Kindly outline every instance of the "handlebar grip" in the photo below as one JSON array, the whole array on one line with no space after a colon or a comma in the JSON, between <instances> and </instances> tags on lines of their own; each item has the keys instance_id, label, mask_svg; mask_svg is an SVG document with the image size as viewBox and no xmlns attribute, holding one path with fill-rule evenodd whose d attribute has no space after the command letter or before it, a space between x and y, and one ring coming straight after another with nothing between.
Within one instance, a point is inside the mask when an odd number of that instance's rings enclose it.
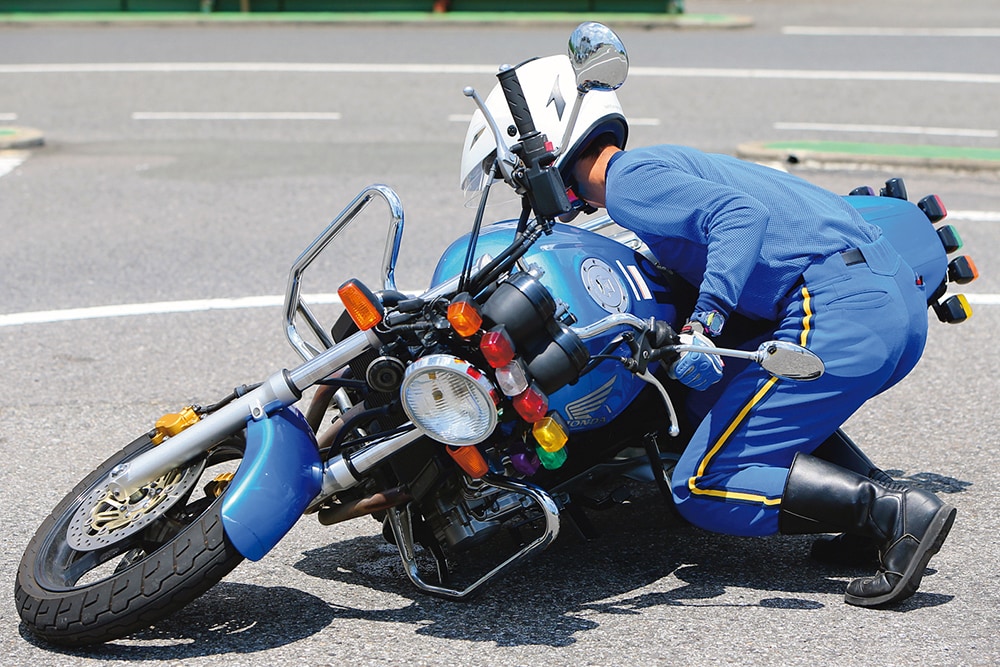
<instances>
[{"instance_id":1,"label":"handlebar grip","mask_svg":"<svg viewBox=\"0 0 1000 667\"><path fill-rule=\"evenodd\" d=\"M513 117L514 123L521 137L535 133L536 129L525 97L516 73L516 68L510 68L496 74Z\"/></svg>"}]
</instances>

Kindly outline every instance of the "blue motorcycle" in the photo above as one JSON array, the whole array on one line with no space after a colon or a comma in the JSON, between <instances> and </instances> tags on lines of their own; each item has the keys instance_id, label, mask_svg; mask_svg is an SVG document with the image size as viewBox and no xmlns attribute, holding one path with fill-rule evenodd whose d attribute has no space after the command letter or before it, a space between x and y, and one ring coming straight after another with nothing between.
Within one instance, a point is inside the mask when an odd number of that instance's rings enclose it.
<instances>
[{"instance_id":1,"label":"blue motorcycle","mask_svg":"<svg viewBox=\"0 0 1000 667\"><path fill-rule=\"evenodd\" d=\"M567 516L586 532L583 510L612 507L620 496L599 483L624 477L656 484L669 501L668 474L691 430L682 413L685 390L664 371L687 347L676 333L695 289L657 263L642 243L605 216L577 226L565 221L586 205L569 195L558 167L582 137L623 128L614 92L627 76L627 53L616 35L604 26L587 22L572 33L568 55L537 59L498 72L499 84L486 101L466 88L477 106L464 147L463 184L481 196L472 232L446 250L425 293L407 295L396 288L394 270L403 232L403 209L394 191L376 184L360 193L297 259L290 272L284 310L286 335L304 362L207 405L193 405L166 416L87 476L58 504L27 546L15 584L16 607L30 632L53 644L75 646L104 642L141 630L204 593L243 560L263 558L305 513L328 525L371 515L382 524L384 537L397 547L410 581L427 594L461 601L554 542ZM948 260L961 244L935 196L909 203L901 180L892 179L879 194L865 187L846 196L868 221L878 224L931 288L929 305L944 322L960 322L971 314L963 295L945 296L948 286L975 278L975 266L965 255ZM369 218L371 204L388 208L387 238L378 284L350 278L337 289L343 313L328 326L302 296L302 277L320 255L346 256L345 239ZM747 350L724 344L711 352L738 358L794 381L809 381L823 374L823 362L803 347L765 339ZM489 189L502 181L521 198L521 217L483 226ZM821 450L857 449L840 430Z\"/></svg>"}]
</instances>

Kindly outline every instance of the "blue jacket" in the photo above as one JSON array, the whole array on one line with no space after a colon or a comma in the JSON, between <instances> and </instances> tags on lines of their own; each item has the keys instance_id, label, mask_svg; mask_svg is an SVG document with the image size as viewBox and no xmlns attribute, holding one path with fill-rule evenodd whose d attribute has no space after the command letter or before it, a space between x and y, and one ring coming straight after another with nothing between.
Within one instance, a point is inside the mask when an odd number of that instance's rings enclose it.
<instances>
[{"instance_id":1,"label":"blue jacket","mask_svg":"<svg viewBox=\"0 0 1000 667\"><path fill-rule=\"evenodd\" d=\"M867 222L841 197L787 173L723 155L707 154L684 146L662 145L615 153L606 172L606 209L613 220L636 233L650 248L662 264L700 288L696 311L716 310L727 316L734 311L755 319L775 320L779 305L811 263L835 253L872 242L882 234L879 228Z\"/></svg>"}]
</instances>

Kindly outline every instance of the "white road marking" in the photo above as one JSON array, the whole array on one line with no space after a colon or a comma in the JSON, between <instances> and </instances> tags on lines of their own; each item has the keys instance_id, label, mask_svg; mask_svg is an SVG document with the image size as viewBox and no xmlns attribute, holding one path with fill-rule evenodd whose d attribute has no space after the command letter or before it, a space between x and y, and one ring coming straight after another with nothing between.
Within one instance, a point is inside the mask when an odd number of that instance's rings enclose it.
<instances>
[{"instance_id":1,"label":"white road marking","mask_svg":"<svg viewBox=\"0 0 1000 667\"><path fill-rule=\"evenodd\" d=\"M947 220L951 221L956 220L978 222L1000 222L1000 212L988 211L948 210Z\"/></svg>"},{"instance_id":2,"label":"white road marking","mask_svg":"<svg viewBox=\"0 0 1000 667\"><path fill-rule=\"evenodd\" d=\"M284 295L273 295L236 298L206 299L127 304L4 314L0 315L0 328L16 326L123 317L201 312L216 310L234 310L284 306ZM302 299L310 305L339 304L340 300L338 294L305 294ZM1000 294L966 294L969 303L979 305L1000 305ZM405 292L419 295L420 291L412 290Z\"/></svg>"},{"instance_id":3,"label":"white road marking","mask_svg":"<svg viewBox=\"0 0 1000 667\"><path fill-rule=\"evenodd\" d=\"M892 134L905 134L935 136L994 138L1000 137L1000 131L993 129L977 129L882 125L817 123L805 122L777 122L772 125L777 130L835 132L881 133Z\"/></svg>"},{"instance_id":4,"label":"white road marking","mask_svg":"<svg viewBox=\"0 0 1000 667\"><path fill-rule=\"evenodd\" d=\"M1000 74L948 72L906 71L827 70L764 69L702 68L635 67L630 69L629 75L674 78L725 78L748 79L811 80L823 81L827 80L938 83L1000 84Z\"/></svg>"},{"instance_id":5,"label":"white road marking","mask_svg":"<svg viewBox=\"0 0 1000 667\"><path fill-rule=\"evenodd\" d=\"M640 118L630 118L628 123L632 126L657 126L661 125L661 120L658 118ZM474 114L449 114L447 117L448 122L457 122L466 123L471 122Z\"/></svg>"},{"instance_id":6,"label":"white road marking","mask_svg":"<svg viewBox=\"0 0 1000 667\"><path fill-rule=\"evenodd\" d=\"M132 112L132 120L198 120L221 121L241 121L274 120L290 121L301 120L341 120L341 114L337 112L155 112L149 111L147 112Z\"/></svg>"},{"instance_id":7,"label":"white road marking","mask_svg":"<svg viewBox=\"0 0 1000 667\"><path fill-rule=\"evenodd\" d=\"M0 113L0 121L13 121L17 119L17 113L8 113Z\"/></svg>"},{"instance_id":8,"label":"white road marking","mask_svg":"<svg viewBox=\"0 0 1000 667\"><path fill-rule=\"evenodd\" d=\"M791 26L784 26L781 34L789 35L832 36L914 37L957 37L961 38L978 37L1000 37L1000 29L992 28L901 28L867 27Z\"/></svg>"},{"instance_id":9,"label":"white road marking","mask_svg":"<svg viewBox=\"0 0 1000 667\"><path fill-rule=\"evenodd\" d=\"M80 73L203 73L226 72L279 73L356 73L366 74L375 73L404 74L496 74L497 66L460 64L419 64L335 63L253 62L138 62L134 63L65 63L9 64L0 65L0 73L11 74Z\"/></svg>"},{"instance_id":10,"label":"white road marking","mask_svg":"<svg viewBox=\"0 0 1000 667\"><path fill-rule=\"evenodd\" d=\"M16 169L27 157L27 153L19 151L8 151L4 152L0 152L0 178Z\"/></svg>"},{"instance_id":11,"label":"white road marking","mask_svg":"<svg viewBox=\"0 0 1000 667\"><path fill-rule=\"evenodd\" d=\"M273 73L421 74L469 75L495 74L498 68L492 65L419 63L408 64L338 63L222 62L183 63L76 63L6 64L0 65L0 74L131 73L198 73L227 72ZM815 70L774 69L637 67L632 67L629 76L675 78L719 78L921 82L992 84L1000 84L1000 74L964 72Z\"/></svg>"},{"instance_id":12,"label":"white road marking","mask_svg":"<svg viewBox=\"0 0 1000 667\"><path fill-rule=\"evenodd\" d=\"M228 310L283 306L285 296L255 296L253 297L192 300L128 304L43 311L35 311L0 315L0 327L14 326L28 324L38 324L117 317L196 312L215 310ZM302 296L305 302L311 304L340 303L339 295L335 294L315 294Z\"/></svg>"}]
</instances>

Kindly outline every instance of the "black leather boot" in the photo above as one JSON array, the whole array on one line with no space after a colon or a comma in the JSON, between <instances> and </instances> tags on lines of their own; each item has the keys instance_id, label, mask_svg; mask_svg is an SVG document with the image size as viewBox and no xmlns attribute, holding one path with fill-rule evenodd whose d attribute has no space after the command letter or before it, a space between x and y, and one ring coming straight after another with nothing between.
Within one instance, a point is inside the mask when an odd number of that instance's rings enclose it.
<instances>
[{"instance_id":1,"label":"black leather boot","mask_svg":"<svg viewBox=\"0 0 1000 667\"><path fill-rule=\"evenodd\" d=\"M956 510L923 489L888 488L864 476L808 455L798 454L792 464L781 503L779 530L786 534L842 532L872 539L879 545L879 570L874 576L853 580L847 587L844 601L857 606L873 607L895 603L912 595L918 588L928 561L941 547L954 521Z\"/></svg>"},{"instance_id":2,"label":"black leather boot","mask_svg":"<svg viewBox=\"0 0 1000 667\"><path fill-rule=\"evenodd\" d=\"M842 533L835 535L825 535L817 538L811 546L810 557L817 561L829 564L853 567L860 567L879 564L879 545L873 537L855 535L850 533ZM880 469L872 467L863 474L887 489L895 491L905 491L907 487L894 480L891 476Z\"/></svg>"},{"instance_id":3,"label":"black leather boot","mask_svg":"<svg viewBox=\"0 0 1000 667\"><path fill-rule=\"evenodd\" d=\"M873 538L846 533L842 533L835 535L825 535L816 539L811 546L810 557L817 561L840 566L859 567L879 564L879 546ZM903 490L890 476L875 465L871 460L842 429L838 429L812 452L813 456L872 479L893 490Z\"/></svg>"}]
</instances>

